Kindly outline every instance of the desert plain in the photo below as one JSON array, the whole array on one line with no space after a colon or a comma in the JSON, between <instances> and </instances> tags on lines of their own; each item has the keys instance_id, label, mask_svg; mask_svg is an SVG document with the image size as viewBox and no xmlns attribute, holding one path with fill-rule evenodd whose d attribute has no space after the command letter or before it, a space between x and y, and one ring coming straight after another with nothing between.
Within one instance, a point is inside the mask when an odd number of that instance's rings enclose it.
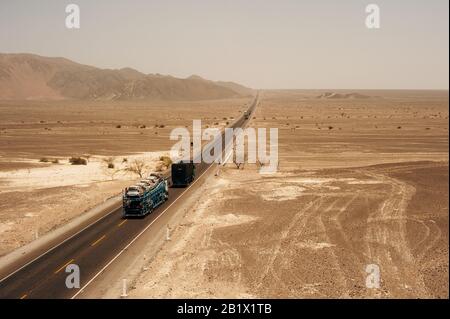
<instances>
[{"instance_id":1,"label":"desert plain","mask_svg":"<svg viewBox=\"0 0 450 319\"><path fill-rule=\"evenodd\" d=\"M219 170L173 232L171 241L166 243L154 258L149 260L132 283L130 297L200 298L448 298L448 92L428 91L364 91L353 94L335 92L329 95L321 91L265 91L261 93L261 101L249 125L253 127L279 127L279 171L273 175L259 175L256 165L247 165L239 169L231 163ZM368 279L375 266L379 271L379 286L374 287ZM117 296L117 290L104 296Z\"/></svg>"},{"instance_id":2,"label":"desert plain","mask_svg":"<svg viewBox=\"0 0 450 319\"><path fill-rule=\"evenodd\" d=\"M279 165L277 174L259 175L257 166L249 163L238 168L232 163L218 168L216 175L210 178L178 224L173 226L171 237L131 280L129 297L196 298L202 297L227 298L448 298L448 216L448 91L377 91L269 90L260 92L260 101L250 122L251 127L276 127L279 131ZM88 102L84 101L22 102L0 102L0 254L5 254L33 240L35 236L55 229L121 190L139 177L121 170L134 158L146 158L149 172L157 169L160 156L168 152L173 143L169 138L171 128L192 125L192 119L202 119L203 125L222 127L239 116L251 102L251 97L216 101L186 102ZM379 268L380 287L367 287L368 266ZM72 166L66 161L72 156L88 157L88 165ZM119 171L113 175L106 165L111 157ZM119 296L119 290L101 292L98 296Z\"/></svg>"},{"instance_id":3,"label":"desert plain","mask_svg":"<svg viewBox=\"0 0 450 319\"><path fill-rule=\"evenodd\" d=\"M204 127L222 128L239 116L252 100L251 98L208 101L170 102L82 101L78 100L40 101L0 101L0 257L65 224L106 200L121 193L124 188L139 180L139 175L127 170L136 161L145 162L144 175L161 170L161 156L167 156L174 141L169 140L171 129L178 127L192 127L192 119L200 119ZM68 162L71 157L86 159L88 165L72 165ZM113 164L114 168L108 168L108 164Z\"/></svg>"}]
</instances>

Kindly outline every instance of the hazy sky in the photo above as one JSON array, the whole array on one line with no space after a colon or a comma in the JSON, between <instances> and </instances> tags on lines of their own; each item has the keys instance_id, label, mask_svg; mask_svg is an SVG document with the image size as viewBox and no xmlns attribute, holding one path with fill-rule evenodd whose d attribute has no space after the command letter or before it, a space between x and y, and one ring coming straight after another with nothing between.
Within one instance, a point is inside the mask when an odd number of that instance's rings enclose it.
<instances>
[{"instance_id":1,"label":"hazy sky","mask_svg":"<svg viewBox=\"0 0 450 319\"><path fill-rule=\"evenodd\" d=\"M449 0L344 0L295 0L146 0L38 0L0 0L0 53L24 52L50 56L62 56L78 62L104 68L119 68L128 66L146 73L158 73L184 77L195 74L214 80L231 80L256 88L401 88L448 89L449 65ZM65 6L70 3L79 4L81 11L81 29L70 30L65 27ZM365 6L370 3L379 4L381 11L381 28L377 30L365 28Z\"/></svg>"}]
</instances>

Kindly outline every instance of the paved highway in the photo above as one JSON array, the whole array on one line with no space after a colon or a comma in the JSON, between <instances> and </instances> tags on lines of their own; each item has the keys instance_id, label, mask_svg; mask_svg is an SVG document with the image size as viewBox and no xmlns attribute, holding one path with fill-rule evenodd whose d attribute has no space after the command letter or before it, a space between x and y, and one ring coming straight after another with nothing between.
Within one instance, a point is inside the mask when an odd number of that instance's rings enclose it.
<instances>
[{"instance_id":1,"label":"paved highway","mask_svg":"<svg viewBox=\"0 0 450 319\"><path fill-rule=\"evenodd\" d=\"M164 223L156 222L165 216L171 214L171 207L175 202L183 200L183 196L189 196L189 188L169 188L169 200L143 219L122 219L122 207L118 207L90 225L81 230L73 236L66 238L37 258L27 262L0 280L0 298L22 299L29 298L74 298L80 293L80 289L68 289L65 284L66 278L69 274L65 272L66 265L75 264L79 266L81 271L81 289L92 283L100 272L105 271L110 264L144 232L151 232L153 227L163 227ZM196 179L194 183L207 175L206 173L213 164L202 163L196 167ZM245 126L247 120L242 116L232 124L233 128ZM249 109L252 114L259 100L257 95Z\"/></svg>"}]
</instances>

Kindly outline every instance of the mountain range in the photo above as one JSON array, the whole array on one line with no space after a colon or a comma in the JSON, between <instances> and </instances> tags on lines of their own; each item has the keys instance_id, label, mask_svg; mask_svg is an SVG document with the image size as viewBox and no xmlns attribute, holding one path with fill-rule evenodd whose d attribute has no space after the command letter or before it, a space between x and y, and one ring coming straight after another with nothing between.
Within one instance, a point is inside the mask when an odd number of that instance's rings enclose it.
<instances>
[{"instance_id":1,"label":"mountain range","mask_svg":"<svg viewBox=\"0 0 450 319\"><path fill-rule=\"evenodd\" d=\"M0 54L0 100L44 100L67 99L96 100L194 100L221 99L253 95L253 90L234 82L214 81L207 80L195 75L185 78L178 78L166 75L154 74L145 74L131 68L113 69L103 69L77 63L64 58L54 57L45 57L32 54Z\"/></svg>"}]
</instances>

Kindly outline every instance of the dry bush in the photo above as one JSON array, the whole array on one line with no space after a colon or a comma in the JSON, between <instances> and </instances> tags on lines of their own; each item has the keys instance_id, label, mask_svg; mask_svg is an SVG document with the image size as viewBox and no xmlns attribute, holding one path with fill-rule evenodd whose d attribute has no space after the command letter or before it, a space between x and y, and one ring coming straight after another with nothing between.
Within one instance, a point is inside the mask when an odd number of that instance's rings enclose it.
<instances>
[{"instance_id":1,"label":"dry bush","mask_svg":"<svg viewBox=\"0 0 450 319\"><path fill-rule=\"evenodd\" d=\"M144 175L145 171L147 168L147 166L143 160L139 160L137 159L130 163L129 163L126 169L126 171L128 171L137 174L141 179Z\"/></svg>"},{"instance_id":2,"label":"dry bush","mask_svg":"<svg viewBox=\"0 0 450 319\"><path fill-rule=\"evenodd\" d=\"M113 169L115 167L114 163L115 159L114 157L110 157L103 159L103 163L104 161L109 169Z\"/></svg>"},{"instance_id":3,"label":"dry bush","mask_svg":"<svg viewBox=\"0 0 450 319\"><path fill-rule=\"evenodd\" d=\"M73 165L87 165L87 160L85 158L79 157L71 157L70 159L69 157L69 162Z\"/></svg>"},{"instance_id":4,"label":"dry bush","mask_svg":"<svg viewBox=\"0 0 450 319\"><path fill-rule=\"evenodd\" d=\"M266 164L267 163L262 162L258 159L256 163L258 168L264 167Z\"/></svg>"},{"instance_id":5,"label":"dry bush","mask_svg":"<svg viewBox=\"0 0 450 319\"><path fill-rule=\"evenodd\" d=\"M233 162L238 170L239 170L242 165L242 168L244 163L240 163L238 162L234 159L233 158Z\"/></svg>"},{"instance_id":6,"label":"dry bush","mask_svg":"<svg viewBox=\"0 0 450 319\"><path fill-rule=\"evenodd\" d=\"M172 161L170 157L168 156L162 156L158 159L163 163L164 167L165 165L168 169L172 163Z\"/></svg>"},{"instance_id":7,"label":"dry bush","mask_svg":"<svg viewBox=\"0 0 450 319\"><path fill-rule=\"evenodd\" d=\"M40 158L39 162L46 163L50 163L50 162L54 164L58 164L59 162L59 160L57 159L52 159L45 157L41 157L43 158Z\"/></svg>"}]
</instances>

